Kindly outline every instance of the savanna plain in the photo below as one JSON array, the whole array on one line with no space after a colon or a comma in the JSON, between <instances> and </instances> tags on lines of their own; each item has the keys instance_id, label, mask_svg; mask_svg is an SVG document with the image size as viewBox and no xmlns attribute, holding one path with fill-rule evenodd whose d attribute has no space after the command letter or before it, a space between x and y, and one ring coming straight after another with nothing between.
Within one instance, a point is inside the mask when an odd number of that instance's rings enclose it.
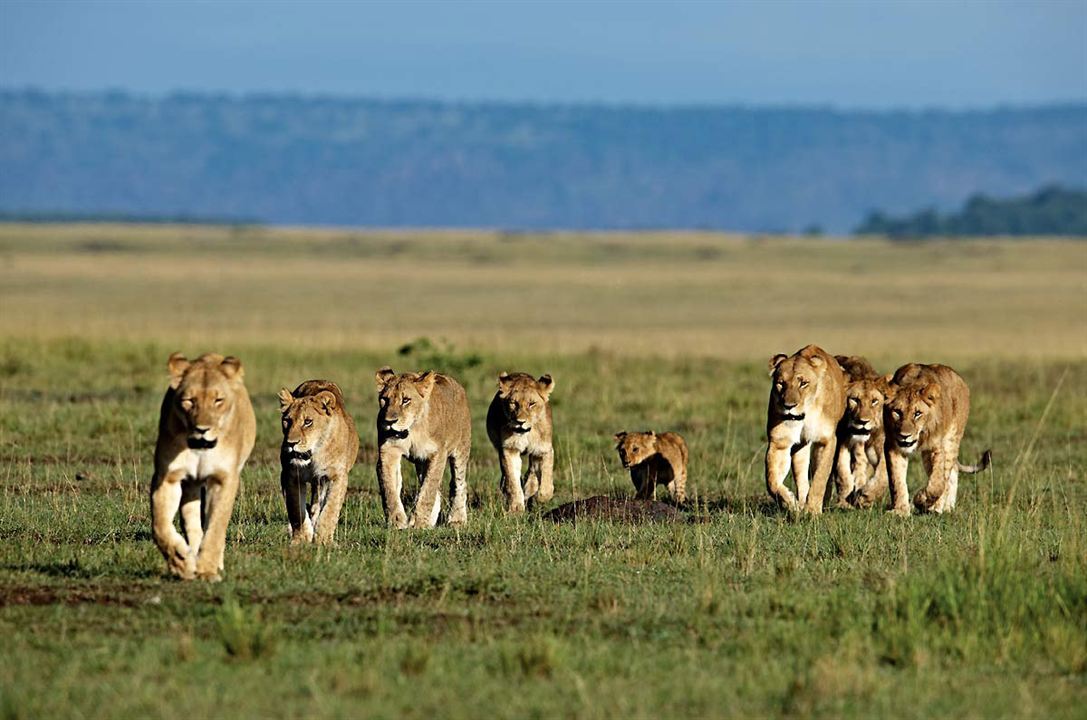
<instances>
[{"instance_id":1,"label":"savanna plain","mask_svg":"<svg viewBox=\"0 0 1087 720\"><path fill-rule=\"evenodd\" d=\"M0 224L0 717L275 716L340 717L1014 717L1083 718L1087 694L1087 243L1057 240L892 242L675 233L552 234ZM955 513L899 519L877 509L790 519L767 502L763 478L768 357L813 342L834 353L865 354L885 373L908 361L949 363L968 380L973 404L962 461L993 448L993 469L962 479ZM229 531L224 583L171 581L150 537L148 484L167 356L174 350L238 355L258 417L258 435ZM503 517L497 460L484 431L485 412L501 369L555 376L556 505L582 496L634 493L612 447L616 430L677 430L691 445L688 523L633 525L602 521L552 525L536 511ZM375 370L386 363L399 371L431 368L455 375L467 389L474 421L468 526L399 532L385 529L375 480ZM363 441L334 547L289 547L279 480L277 391L313 377L338 382ZM914 461L911 491L924 481Z\"/></svg>"}]
</instances>

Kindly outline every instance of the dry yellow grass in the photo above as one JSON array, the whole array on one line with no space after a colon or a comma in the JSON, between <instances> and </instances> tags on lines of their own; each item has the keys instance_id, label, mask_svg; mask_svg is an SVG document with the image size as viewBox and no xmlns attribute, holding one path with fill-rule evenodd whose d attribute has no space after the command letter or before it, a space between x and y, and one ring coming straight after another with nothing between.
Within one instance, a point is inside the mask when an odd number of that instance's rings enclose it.
<instances>
[{"instance_id":1,"label":"dry yellow grass","mask_svg":"<svg viewBox=\"0 0 1087 720\"><path fill-rule=\"evenodd\" d=\"M755 360L814 341L830 348L890 359L951 359L976 356L1078 358L1087 355L1087 244L1073 240L974 240L905 244L874 240L759 238L703 233L508 234L481 231L360 231L91 225L0 225L0 336L117 338L170 342L189 349L227 344L303 343L314 348L383 348L421 336L443 337L461 346L501 352L579 352L592 348L629 355L694 355Z\"/></svg>"}]
</instances>

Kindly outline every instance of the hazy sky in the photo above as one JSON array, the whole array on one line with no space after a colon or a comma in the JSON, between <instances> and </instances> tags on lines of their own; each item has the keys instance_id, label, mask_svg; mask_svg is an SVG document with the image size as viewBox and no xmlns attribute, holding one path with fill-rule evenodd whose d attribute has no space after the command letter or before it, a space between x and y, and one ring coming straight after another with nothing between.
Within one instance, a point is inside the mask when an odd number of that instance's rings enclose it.
<instances>
[{"instance_id":1,"label":"hazy sky","mask_svg":"<svg viewBox=\"0 0 1087 720\"><path fill-rule=\"evenodd\" d=\"M159 94L174 90L263 91L459 99L665 103L830 104L846 107L979 106L1087 99L1087 0L976 1L914 0L711 2L301 2L129 2L0 0L0 86L76 90L111 88Z\"/></svg>"}]
</instances>

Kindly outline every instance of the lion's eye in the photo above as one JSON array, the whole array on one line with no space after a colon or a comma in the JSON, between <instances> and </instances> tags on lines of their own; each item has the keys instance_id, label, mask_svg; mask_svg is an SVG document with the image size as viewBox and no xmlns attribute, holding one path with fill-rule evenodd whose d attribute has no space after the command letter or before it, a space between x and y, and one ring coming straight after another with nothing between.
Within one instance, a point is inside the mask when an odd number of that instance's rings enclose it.
<instances>
[{"instance_id":1,"label":"lion's eye","mask_svg":"<svg viewBox=\"0 0 1087 720\"><path fill-rule=\"evenodd\" d=\"M922 415L921 411L918 410L914 412L914 419L919 419Z\"/></svg>"},{"instance_id":2,"label":"lion's eye","mask_svg":"<svg viewBox=\"0 0 1087 720\"><path fill-rule=\"evenodd\" d=\"M535 407L537 404L537 402L535 401L530 401L529 403L529 407Z\"/></svg>"},{"instance_id":3,"label":"lion's eye","mask_svg":"<svg viewBox=\"0 0 1087 720\"><path fill-rule=\"evenodd\" d=\"M872 406L876 406L878 403L879 402L878 399L872 399L871 404Z\"/></svg>"},{"instance_id":4,"label":"lion's eye","mask_svg":"<svg viewBox=\"0 0 1087 720\"><path fill-rule=\"evenodd\" d=\"M897 410L896 410L892 412L892 416L897 420L901 420L902 416L901 412Z\"/></svg>"},{"instance_id":5,"label":"lion's eye","mask_svg":"<svg viewBox=\"0 0 1087 720\"><path fill-rule=\"evenodd\" d=\"M855 398L850 398L849 397L848 402L850 406L855 407L859 404L858 400Z\"/></svg>"},{"instance_id":6,"label":"lion's eye","mask_svg":"<svg viewBox=\"0 0 1087 720\"><path fill-rule=\"evenodd\" d=\"M809 384L807 380L801 379L799 382L799 387L802 388L806 387Z\"/></svg>"},{"instance_id":7,"label":"lion's eye","mask_svg":"<svg viewBox=\"0 0 1087 720\"><path fill-rule=\"evenodd\" d=\"M406 406L406 405L410 404L411 400L410 398L406 397L405 396L402 400L402 405Z\"/></svg>"},{"instance_id":8,"label":"lion's eye","mask_svg":"<svg viewBox=\"0 0 1087 720\"><path fill-rule=\"evenodd\" d=\"M189 398L183 398L180 403L183 408L188 409L192 408L194 404L193 399Z\"/></svg>"},{"instance_id":9,"label":"lion's eye","mask_svg":"<svg viewBox=\"0 0 1087 720\"><path fill-rule=\"evenodd\" d=\"M283 419L282 424L285 429L289 427L289 422L287 419Z\"/></svg>"},{"instance_id":10,"label":"lion's eye","mask_svg":"<svg viewBox=\"0 0 1087 720\"><path fill-rule=\"evenodd\" d=\"M388 402L387 398L383 397L379 397L379 403L382 407L387 406Z\"/></svg>"},{"instance_id":11,"label":"lion's eye","mask_svg":"<svg viewBox=\"0 0 1087 720\"><path fill-rule=\"evenodd\" d=\"M307 417L304 421L303 426L306 427L311 427L313 423L312 419Z\"/></svg>"},{"instance_id":12,"label":"lion's eye","mask_svg":"<svg viewBox=\"0 0 1087 720\"><path fill-rule=\"evenodd\" d=\"M224 398L222 397L217 397L214 402L216 406L222 405L223 401L224 403Z\"/></svg>"},{"instance_id":13,"label":"lion's eye","mask_svg":"<svg viewBox=\"0 0 1087 720\"><path fill-rule=\"evenodd\" d=\"M784 388L784 383L780 382L779 382L777 383L776 384L776 388L779 392L780 391Z\"/></svg>"}]
</instances>

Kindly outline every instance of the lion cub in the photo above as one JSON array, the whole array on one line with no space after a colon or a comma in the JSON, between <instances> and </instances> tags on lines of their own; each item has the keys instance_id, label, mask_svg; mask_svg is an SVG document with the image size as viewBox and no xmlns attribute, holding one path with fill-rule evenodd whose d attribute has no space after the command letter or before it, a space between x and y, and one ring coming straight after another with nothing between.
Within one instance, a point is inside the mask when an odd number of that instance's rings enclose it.
<instances>
[{"instance_id":1,"label":"lion cub","mask_svg":"<svg viewBox=\"0 0 1087 720\"><path fill-rule=\"evenodd\" d=\"M238 358L206 353L190 363L181 353L173 353L168 360L170 383L162 401L150 493L153 539L165 558L170 572L181 579L219 580L223 569L226 534L240 482L240 474L254 446L256 431L256 420L248 393L243 383L243 368ZM181 535L174 526L174 519L180 508L185 536Z\"/></svg>"},{"instance_id":2,"label":"lion cub","mask_svg":"<svg viewBox=\"0 0 1087 720\"><path fill-rule=\"evenodd\" d=\"M643 432L624 432L615 433L616 448L624 468L629 469L638 499L654 499L657 485L662 484L666 485L672 499L678 504L686 500L688 449L686 442L679 434L672 432L656 433L651 431Z\"/></svg>"},{"instance_id":3,"label":"lion cub","mask_svg":"<svg viewBox=\"0 0 1087 720\"><path fill-rule=\"evenodd\" d=\"M888 488L886 465L883 459L884 450L883 405L888 394L888 377L880 376L864 357L839 355L834 357L846 373L847 378L845 414L838 426L837 437L837 458L835 473L839 508L857 507L866 508L876 504Z\"/></svg>"},{"instance_id":4,"label":"lion cub","mask_svg":"<svg viewBox=\"0 0 1087 720\"><path fill-rule=\"evenodd\" d=\"M432 371L397 374L389 367L384 367L375 374L380 406L377 418L378 444L377 474L387 523L400 529L407 527L434 527L440 514L440 485L447 462L451 472L448 523L454 526L467 521L467 473L471 444L471 420L467 398L463 387L452 378ZM419 490L411 519L407 517L401 498L402 484L401 460L404 456L413 463L419 482Z\"/></svg>"},{"instance_id":5,"label":"lion cub","mask_svg":"<svg viewBox=\"0 0 1087 720\"><path fill-rule=\"evenodd\" d=\"M332 381L310 380L302 383L292 392L283 387L279 394L283 433L281 452L281 484L291 529L292 543L303 542L332 543L346 493L349 473L355 462L359 446L359 440L353 419L346 409L340 388ZM307 488L310 500L308 507L305 500Z\"/></svg>"},{"instance_id":6,"label":"lion cub","mask_svg":"<svg viewBox=\"0 0 1087 720\"><path fill-rule=\"evenodd\" d=\"M966 466L958 462L959 449L969 416L970 402L969 389L961 376L949 366L910 363L901 367L894 373L890 387L891 397L885 405L884 420L887 436L885 455L889 478L892 512L905 517L911 513L906 479L910 455L919 449L928 477L928 484L913 499L918 510L939 513L952 511L956 503L959 472L974 473L984 470L990 463L991 453L986 449L978 465Z\"/></svg>"},{"instance_id":7,"label":"lion cub","mask_svg":"<svg viewBox=\"0 0 1087 720\"><path fill-rule=\"evenodd\" d=\"M552 443L552 411L548 400L556 385L551 376L546 374L537 379L525 373L503 373L498 376L498 389L488 409L487 420L488 437L498 453L501 470L501 487L506 503L506 511L510 513L525 512L526 501L546 503L554 494L553 476L554 454ZM522 455L527 456L527 469L523 481L521 471Z\"/></svg>"},{"instance_id":8,"label":"lion cub","mask_svg":"<svg viewBox=\"0 0 1087 720\"><path fill-rule=\"evenodd\" d=\"M791 356L777 354L770 359L769 366L772 382L769 400L767 425L768 445L765 466L766 483L770 496L790 511L806 510L814 514L821 513L827 483L833 465L837 427L845 411L846 399L846 376L836 359L815 345L808 345ZM796 496L784 484L791 466L796 486ZM814 460L814 469L809 480L809 463Z\"/></svg>"}]
</instances>

